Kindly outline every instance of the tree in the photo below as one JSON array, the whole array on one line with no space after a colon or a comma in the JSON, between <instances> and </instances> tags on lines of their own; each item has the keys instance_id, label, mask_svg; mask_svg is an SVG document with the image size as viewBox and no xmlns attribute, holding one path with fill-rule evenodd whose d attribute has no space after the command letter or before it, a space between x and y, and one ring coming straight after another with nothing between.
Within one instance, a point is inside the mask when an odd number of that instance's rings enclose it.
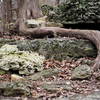
<instances>
[{"instance_id":1,"label":"tree","mask_svg":"<svg viewBox=\"0 0 100 100\"><path fill-rule=\"evenodd\" d=\"M9 23L13 22L12 21L12 0L3 0L1 3L1 7L2 17L2 21L3 25L2 23L3 27L3 31L4 33L8 32L9 28Z\"/></svg>"},{"instance_id":2,"label":"tree","mask_svg":"<svg viewBox=\"0 0 100 100\"><path fill-rule=\"evenodd\" d=\"M19 3L20 1L19 6L19 12L18 19L19 31L22 32L28 29L27 28L25 25L25 21L28 19L32 19L31 18L33 19L38 18L42 16L42 11L40 9L39 4L39 0L20 0Z\"/></svg>"}]
</instances>

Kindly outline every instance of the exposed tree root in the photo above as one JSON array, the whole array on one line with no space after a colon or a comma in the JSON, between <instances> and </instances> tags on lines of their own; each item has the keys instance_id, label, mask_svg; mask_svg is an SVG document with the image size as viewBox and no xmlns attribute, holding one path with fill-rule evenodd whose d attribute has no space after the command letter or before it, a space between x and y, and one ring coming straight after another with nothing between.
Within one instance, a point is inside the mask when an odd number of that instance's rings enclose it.
<instances>
[{"instance_id":1,"label":"exposed tree root","mask_svg":"<svg viewBox=\"0 0 100 100\"><path fill-rule=\"evenodd\" d=\"M85 30L71 29L67 29L56 27L43 27L39 28L29 29L21 30L21 32L26 33L26 34L31 36L32 37L39 37L52 36L56 36L67 37L71 37L82 38L87 39L94 43L96 45L98 52L97 58L95 59L94 68L93 66L94 70L96 70L100 69L100 60L99 62L100 58L100 31L90 30Z\"/></svg>"}]
</instances>

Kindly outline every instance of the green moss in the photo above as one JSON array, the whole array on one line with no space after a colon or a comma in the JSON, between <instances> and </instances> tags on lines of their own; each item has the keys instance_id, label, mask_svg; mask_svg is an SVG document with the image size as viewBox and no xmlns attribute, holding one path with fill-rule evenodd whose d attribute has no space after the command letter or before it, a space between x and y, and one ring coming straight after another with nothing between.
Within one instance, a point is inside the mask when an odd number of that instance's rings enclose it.
<instances>
[{"instance_id":1,"label":"green moss","mask_svg":"<svg viewBox=\"0 0 100 100\"><path fill-rule=\"evenodd\" d=\"M0 71L0 75L2 75L6 73L5 71L1 70Z\"/></svg>"}]
</instances>

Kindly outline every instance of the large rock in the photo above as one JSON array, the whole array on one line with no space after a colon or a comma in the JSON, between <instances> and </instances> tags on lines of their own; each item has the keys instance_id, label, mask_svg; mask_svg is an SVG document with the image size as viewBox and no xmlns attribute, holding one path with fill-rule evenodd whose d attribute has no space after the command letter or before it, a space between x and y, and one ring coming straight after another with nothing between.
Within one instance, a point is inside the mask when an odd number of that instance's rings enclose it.
<instances>
[{"instance_id":1,"label":"large rock","mask_svg":"<svg viewBox=\"0 0 100 100\"><path fill-rule=\"evenodd\" d=\"M48 70L43 70L40 72L36 73L33 75L27 77L27 79L29 79L35 81L40 79L44 77L46 77L46 78L51 76L56 75L60 72L62 72L60 70L56 69L46 69Z\"/></svg>"},{"instance_id":2,"label":"large rock","mask_svg":"<svg viewBox=\"0 0 100 100\"><path fill-rule=\"evenodd\" d=\"M85 79L91 77L92 73L92 72L91 68L87 65L81 65L77 67L76 67L72 73L72 79Z\"/></svg>"},{"instance_id":3,"label":"large rock","mask_svg":"<svg viewBox=\"0 0 100 100\"><path fill-rule=\"evenodd\" d=\"M88 95L80 95L78 94L73 96L68 99L69 100L100 100L100 91L96 91Z\"/></svg>"},{"instance_id":4,"label":"large rock","mask_svg":"<svg viewBox=\"0 0 100 100\"><path fill-rule=\"evenodd\" d=\"M25 83L19 82L0 82L0 96L28 96L32 93L30 93L30 88L29 87L30 85ZM1 100L1 99L0 98L0 100Z\"/></svg>"},{"instance_id":5,"label":"large rock","mask_svg":"<svg viewBox=\"0 0 100 100\"><path fill-rule=\"evenodd\" d=\"M71 84L69 84L70 82L69 81L68 82L67 81L51 81L51 82L46 82L41 85L42 88L48 91L51 91L54 92L60 90L61 88L62 90L71 90L74 89L72 88ZM67 84L68 83L68 84Z\"/></svg>"},{"instance_id":6,"label":"large rock","mask_svg":"<svg viewBox=\"0 0 100 100\"><path fill-rule=\"evenodd\" d=\"M25 51L34 51L40 53L40 54L45 56L48 60L48 58L51 59L63 60L69 57L79 58L80 57L96 57L97 51L95 47L92 43L87 40L78 39L62 38L56 38L50 39L46 38L48 39L43 39L27 40L18 41L4 39L0 39L0 45L4 45L6 43L14 45L17 45L18 49L22 51L24 50Z\"/></svg>"},{"instance_id":7,"label":"large rock","mask_svg":"<svg viewBox=\"0 0 100 100\"><path fill-rule=\"evenodd\" d=\"M33 52L30 53L29 51L19 51L16 45L10 45L6 44L0 48L0 69L7 72L10 71L12 72L10 73L16 73L24 75L33 74L35 70L38 70L39 71L43 69L43 63L45 59L46 58L42 56L37 53Z\"/></svg>"},{"instance_id":8,"label":"large rock","mask_svg":"<svg viewBox=\"0 0 100 100\"><path fill-rule=\"evenodd\" d=\"M83 57L87 57L85 56L91 57L95 57L96 55L96 49L89 41L83 40L72 39L64 38L61 39L57 38L58 39L54 38L56 39L37 39L30 41L23 41L17 42L17 45L20 50L30 50L35 51L41 54L42 55L43 55L48 59L64 60L65 59L69 57L67 56L76 58Z\"/></svg>"},{"instance_id":9,"label":"large rock","mask_svg":"<svg viewBox=\"0 0 100 100\"><path fill-rule=\"evenodd\" d=\"M58 97L53 99L56 100L100 100L100 91L94 91L93 93L86 95L78 94L73 96L67 97ZM23 100L33 100L33 98L29 98L25 97L26 98L22 97L0 97L0 100L20 100L18 99ZM40 100L43 98L39 99Z\"/></svg>"},{"instance_id":10,"label":"large rock","mask_svg":"<svg viewBox=\"0 0 100 100\"><path fill-rule=\"evenodd\" d=\"M64 26L60 23L50 22L46 20L47 16L43 16L45 17L41 17L36 19L30 19L26 21L26 26L29 28L44 27L47 27L45 26L50 27L62 27Z\"/></svg>"}]
</instances>

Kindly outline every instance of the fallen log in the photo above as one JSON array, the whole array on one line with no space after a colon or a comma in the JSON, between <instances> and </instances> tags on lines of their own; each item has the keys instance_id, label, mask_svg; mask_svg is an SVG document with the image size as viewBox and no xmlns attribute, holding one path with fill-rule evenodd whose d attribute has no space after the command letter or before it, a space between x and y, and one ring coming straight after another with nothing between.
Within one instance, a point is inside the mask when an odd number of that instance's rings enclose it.
<instances>
[{"instance_id":1,"label":"fallen log","mask_svg":"<svg viewBox=\"0 0 100 100\"><path fill-rule=\"evenodd\" d=\"M37 37L52 36L50 37L56 36L67 37L71 37L82 38L87 39L94 43L96 45L98 52L98 54L95 60L94 67L93 65L94 70L99 70L100 68L100 60L99 62L100 58L100 31L92 30L85 30L71 29L67 29L56 27L40 27L42 28L27 29L24 28L20 30L23 34L24 32L24 35L27 34L31 36L32 37Z\"/></svg>"}]
</instances>

